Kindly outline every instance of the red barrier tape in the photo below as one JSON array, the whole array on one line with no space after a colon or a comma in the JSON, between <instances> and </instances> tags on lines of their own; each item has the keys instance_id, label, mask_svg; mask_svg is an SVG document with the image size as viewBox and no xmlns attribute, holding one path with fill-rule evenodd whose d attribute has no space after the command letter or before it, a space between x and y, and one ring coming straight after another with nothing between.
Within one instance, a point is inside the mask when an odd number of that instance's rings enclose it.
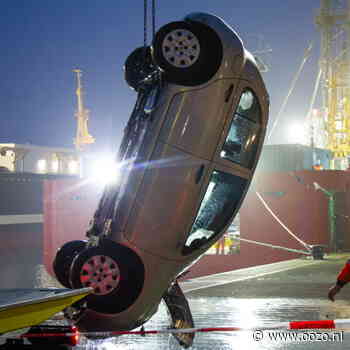
<instances>
[{"instance_id":1,"label":"red barrier tape","mask_svg":"<svg viewBox=\"0 0 350 350\"><path fill-rule=\"evenodd\" d=\"M290 322L290 329L332 329L336 328L334 321L335 320L321 320L319 321L304 321L294 322Z\"/></svg>"},{"instance_id":2,"label":"red barrier tape","mask_svg":"<svg viewBox=\"0 0 350 350\"><path fill-rule=\"evenodd\" d=\"M269 327L264 326L251 328L231 327L216 327L198 328L176 329L153 330L127 331L118 331L96 332L78 332L78 335L82 335L98 337L108 337L120 335L144 335L159 334L182 333L190 333L199 332L203 333L208 332L226 332L245 331L286 329L284 330L321 329L333 329L337 328L337 324L342 329L346 328L350 329L350 320L344 319L342 320L332 320L300 321L286 322L268 326ZM19 338L35 338L39 337L41 338L58 337L73 337L77 336L77 333L30 333L22 334ZM6 338L6 334L1 336Z\"/></svg>"}]
</instances>

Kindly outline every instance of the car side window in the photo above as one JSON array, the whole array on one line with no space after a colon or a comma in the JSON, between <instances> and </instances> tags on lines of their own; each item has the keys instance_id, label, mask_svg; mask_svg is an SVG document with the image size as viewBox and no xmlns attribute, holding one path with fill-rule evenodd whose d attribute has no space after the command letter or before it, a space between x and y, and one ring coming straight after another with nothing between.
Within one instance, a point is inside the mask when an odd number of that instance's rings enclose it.
<instances>
[{"instance_id":1,"label":"car side window","mask_svg":"<svg viewBox=\"0 0 350 350\"><path fill-rule=\"evenodd\" d=\"M261 109L258 100L255 95L250 89L245 89L242 94L237 109L234 114L228 134L222 149L220 153L220 157L241 165L247 168L252 168L256 156L259 132L260 131Z\"/></svg>"},{"instance_id":2,"label":"car side window","mask_svg":"<svg viewBox=\"0 0 350 350\"><path fill-rule=\"evenodd\" d=\"M184 247L184 254L188 253L200 247L213 237L222 231L234 213L240 202L247 186L247 180L243 178L227 173L218 170L214 170L205 194L193 225Z\"/></svg>"}]
</instances>

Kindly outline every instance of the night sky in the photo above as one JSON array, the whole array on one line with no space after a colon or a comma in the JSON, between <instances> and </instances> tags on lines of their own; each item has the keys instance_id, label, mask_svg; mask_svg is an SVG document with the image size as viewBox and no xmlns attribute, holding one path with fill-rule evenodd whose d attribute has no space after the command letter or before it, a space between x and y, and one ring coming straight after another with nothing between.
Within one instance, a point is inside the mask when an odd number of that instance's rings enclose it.
<instances>
[{"instance_id":1,"label":"night sky","mask_svg":"<svg viewBox=\"0 0 350 350\"><path fill-rule=\"evenodd\" d=\"M95 150L112 150L119 144L124 127L130 115L136 96L124 81L122 66L127 56L134 48L143 45L143 0L0 0L0 40L1 50L0 71L1 125L0 142L26 143L54 147L73 147L76 124L74 114L76 106L75 76L71 69L78 67L83 70L83 82L85 90L85 105L90 111L89 131L96 139ZM249 50L253 51L268 47L272 48L272 53L261 56L270 65L270 71L263 74L271 100L270 120L274 118L280 107L310 41L314 42L312 56L306 65L302 76L272 139L272 143L287 143L286 130L291 120L304 120L317 72L320 35L314 23L314 16L320 5L320 0L249 0L181 0L175 1L157 0L156 28L169 22L180 20L184 15L195 11L210 12L221 17L236 30Z\"/></svg>"}]
</instances>

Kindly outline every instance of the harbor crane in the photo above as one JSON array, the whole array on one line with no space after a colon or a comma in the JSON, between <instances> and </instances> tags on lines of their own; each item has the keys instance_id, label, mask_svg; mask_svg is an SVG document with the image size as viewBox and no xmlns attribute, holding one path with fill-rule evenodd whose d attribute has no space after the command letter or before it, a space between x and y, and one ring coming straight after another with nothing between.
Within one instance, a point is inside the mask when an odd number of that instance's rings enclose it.
<instances>
[{"instance_id":1,"label":"harbor crane","mask_svg":"<svg viewBox=\"0 0 350 350\"><path fill-rule=\"evenodd\" d=\"M95 139L89 134L88 127L89 111L84 107L83 98L83 91L81 79L82 73L81 69L74 69L73 72L76 73L77 83L77 88L76 93L77 97L78 107L75 115L77 119L77 123L76 138L74 139L74 143L77 151L82 151L84 146L95 142Z\"/></svg>"},{"instance_id":2,"label":"harbor crane","mask_svg":"<svg viewBox=\"0 0 350 350\"><path fill-rule=\"evenodd\" d=\"M349 42L350 44L350 0L321 0L321 7L315 19L316 24L321 32L321 52L319 64L322 72L322 93L323 105L322 110L325 123L325 129L324 131L326 148L333 152L333 159L331 167L335 169L344 169L349 166L350 148L350 62Z\"/></svg>"}]
</instances>

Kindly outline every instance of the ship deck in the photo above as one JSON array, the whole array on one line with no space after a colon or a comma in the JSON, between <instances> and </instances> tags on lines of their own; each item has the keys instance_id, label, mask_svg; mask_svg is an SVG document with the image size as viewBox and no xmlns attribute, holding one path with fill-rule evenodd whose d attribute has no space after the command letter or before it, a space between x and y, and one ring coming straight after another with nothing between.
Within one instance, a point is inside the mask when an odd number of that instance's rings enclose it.
<instances>
[{"instance_id":1,"label":"ship deck","mask_svg":"<svg viewBox=\"0 0 350 350\"><path fill-rule=\"evenodd\" d=\"M184 292L187 293L195 291L228 284L274 274L303 267L311 266L317 264L321 264L324 260L313 260L309 258L303 259L295 259L256 266L210 275L187 280L181 283L180 284ZM343 256L339 255L340 259Z\"/></svg>"}]
</instances>

